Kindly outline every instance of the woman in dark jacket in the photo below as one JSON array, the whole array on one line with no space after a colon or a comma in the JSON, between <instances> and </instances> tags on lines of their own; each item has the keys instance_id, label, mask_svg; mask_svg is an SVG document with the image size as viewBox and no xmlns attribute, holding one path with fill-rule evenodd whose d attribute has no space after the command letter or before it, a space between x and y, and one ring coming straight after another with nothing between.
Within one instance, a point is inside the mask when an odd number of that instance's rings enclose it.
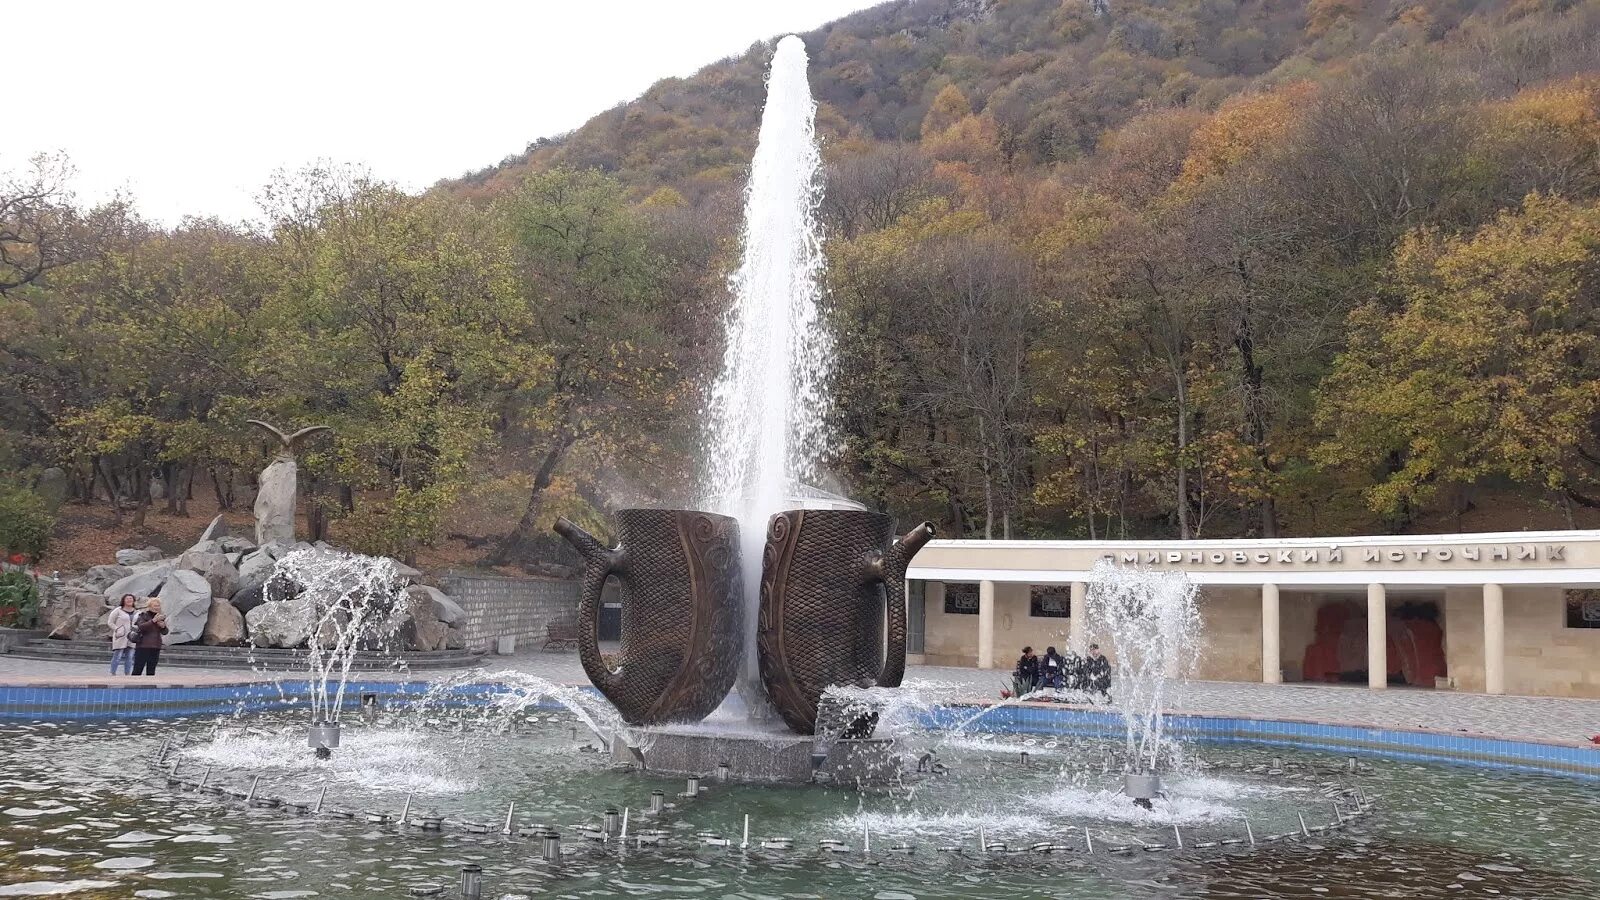
<instances>
[{"instance_id":1,"label":"woman in dark jacket","mask_svg":"<svg viewBox=\"0 0 1600 900\"><path fill-rule=\"evenodd\" d=\"M1029 645L1024 647L1013 674L1014 696L1019 697L1032 692L1037 684L1039 672L1039 660Z\"/></svg>"},{"instance_id":2,"label":"woman in dark jacket","mask_svg":"<svg viewBox=\"0 0 1600 900\"><path fill-rule=\"evenodd\" d=\"M160 600L152 598L145 610L141 612L135 620L130 633L134 646L134 676L155 674L165 636L168 632L167 619L162 613Z\"/></svg>"}]
</instances>

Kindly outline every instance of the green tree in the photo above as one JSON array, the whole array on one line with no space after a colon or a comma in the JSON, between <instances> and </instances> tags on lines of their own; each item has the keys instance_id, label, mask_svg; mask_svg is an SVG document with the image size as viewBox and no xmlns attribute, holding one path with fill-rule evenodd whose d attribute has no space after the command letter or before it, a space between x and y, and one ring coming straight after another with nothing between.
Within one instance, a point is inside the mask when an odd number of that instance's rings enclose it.
<instances>
[{"instance_id":1,"label":"green tree","mask_svg":"<svg viewBox=\"0 0 1600 900\"><path fill-rule=\"evenodd\" d=\"M336 437L330 450L307 455L309 490L333 482L338 492L315 501L313 508L347 518L360 546L408 557L435 538L446 514L470 480L467 461L488 449L495 412L504 395L542 376L545 358L517 339L525 325L508 241L495 218L449 196L414 197L353 170L322 167L278 177L263 197L273 225L275 288L263 313L263 344L254 368L263 390L250 406L271 418L333 425Z\"/></svg>"},{"instance_id":2,"label":"green tree","mask_svg":"<svg viewBox=\"0 0 1600 900\"><path fill-rule=\"evenodd\" d=\"M1586 507L1600 508L1600 224L1600 207L1531 194L1520 210L1508 211L1472 234L1456 237L1425 229L1412 233L1395 252L1395 268L1405 305L1392 316L1376 305L1365 306L1352 317L1350 345L1319 389L1319 422L1331 436L1318 450L1325 465L1361 467L1377 475L1367 497L1373 510L1395 517L1425 505L1445 487L1476 484L1496 475L1547 489Z\"/></svg>"},{"instance_id":3,"label":"green tree","mask_svg":"<svg viewBox=\"0 0 1600 900\"><path fill-rule=\"evenodd\" d=\"M507 425L509 446L525 451L532 466L527 502L515 526L501 539L492 557L498 564L513 561L542 537L551 523L545 500L561 466L576 446L589 445L604 458L620 458L639 451L649 454L661 427L681 400L681 386L664 322L665 303L658 290L661 261L652 251L646 216L627 204L621 183L597 171L559 168L529 177L516 192L503 199L497 208L515 239L526 314L523 338L548 360L541 378L523 383L512 398L515 415Z\"/></svg>"}]
</instances>

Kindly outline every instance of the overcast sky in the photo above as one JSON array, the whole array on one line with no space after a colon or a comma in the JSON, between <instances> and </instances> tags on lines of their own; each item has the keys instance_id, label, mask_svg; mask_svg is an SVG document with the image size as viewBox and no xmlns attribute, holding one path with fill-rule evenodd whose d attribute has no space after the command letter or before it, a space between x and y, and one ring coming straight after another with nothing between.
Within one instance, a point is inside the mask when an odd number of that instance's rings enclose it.
<instances>
[{"instance_id":1,"label":"overcast sky","mask_svg":"<svg viewBox=\"0 0 1600 900\"><path fill-rule=\"evenodd\" d=\"M132 193L145 216L171 225L187 213L245 219L256 215L254 196L273 170L323 159L367 165L375 174L414 189L497 162L536 138L568 131L602 110L636 96L658 78L686 74L768 37L815 27L879 0L445 0L424 4L405 0L305 0L177 2L173 0L18 0L5 6L7 122L0 144L0 171L17 169L35 152L65 150L76 164L79 197L92 200L120 187Z\"/></svg>"}]
</instances>

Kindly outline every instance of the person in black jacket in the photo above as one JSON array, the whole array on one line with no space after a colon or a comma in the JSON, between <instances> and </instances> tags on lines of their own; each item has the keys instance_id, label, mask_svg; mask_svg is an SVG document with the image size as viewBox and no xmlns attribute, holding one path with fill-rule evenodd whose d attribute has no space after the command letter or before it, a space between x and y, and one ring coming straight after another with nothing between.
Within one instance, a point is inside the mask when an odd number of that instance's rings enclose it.
<instances>
[{"instance_id":1,"label":"person in black jacket","mask_svg":"<svg viewBox=\"0 0 1600 900\"><path fill-rule=\"evenodd\" d=\"M168 632L167 620L162 612L160 600L152 598L145 609L135 619L129 635L134 645L134 676L155 674L165 636Z\"/></svg>"},{"instance_id":2,"label":"person in black jacket","mask_svg":"<svg viewBox=\"0 0 1600 900\"><path fill-rule=\"evenodd\" d=\"M1102 694L1109 701L1109 689L1111 681L1111 669L1109 660L1100 651L1098 644L1090 644L1087 659L1084 666L1084 672L1086 683L1086 689L1092 693Z\"/></svg>"},{"instance_id":3,"label":"person in black jacket","mask_svg":"<svg viewBox=\"0 0 1600 900\"><path fill-rule=\"evenodd\" d=\"M1039 662L1030 645L1022 648L1022 654L1018 661L1013 674L1013 680L1014 696L1019 697L1032 692L1037 684L1039 673Z\"/></svg>"},{"instance_id":4,"label":"person in black jacket","mask_svg":"<svg viewBox=\"0 0 1600 900\"><path fill-rule=\"evenodd\" d=\"M1049 646L1039 664L1040 668L1039 687L1060 690L1065 686L1066 670L1065 659L1059 654L1054 646Z\"/></svg>"}]
</instances>

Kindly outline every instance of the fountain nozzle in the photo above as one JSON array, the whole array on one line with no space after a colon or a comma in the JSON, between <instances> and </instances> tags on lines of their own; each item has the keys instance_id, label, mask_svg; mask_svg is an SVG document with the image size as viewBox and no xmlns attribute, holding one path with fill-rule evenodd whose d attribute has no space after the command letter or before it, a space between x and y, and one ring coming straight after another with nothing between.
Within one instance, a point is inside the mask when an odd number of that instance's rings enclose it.
<instances>
[{"instance_id":1,"label":"fountain nozzle","mask_svg":"<svg viewBox=\"0 0 1600 900\"><path fill-rule=\"evenodd\" d=\"M331 750L339 748L340 744L340 727L338 722L330 721L314 720L308 730L307 745L317 752L318 758L327 758Z\"/></svg>"},{"instance_id":2,"label":"fountain nozzle","mask_svg":"<svg viewBox=\"0 0 1600 900\"><path fill-rule=\"evenodd\" d=\"M1164 796L1162 783L1160 777L1154 773L1138 772L1125 774L1122 792L1133 800L1134 804L1146 810L1153 809L1153 800Z\"/></svg>"}]
</instances>

